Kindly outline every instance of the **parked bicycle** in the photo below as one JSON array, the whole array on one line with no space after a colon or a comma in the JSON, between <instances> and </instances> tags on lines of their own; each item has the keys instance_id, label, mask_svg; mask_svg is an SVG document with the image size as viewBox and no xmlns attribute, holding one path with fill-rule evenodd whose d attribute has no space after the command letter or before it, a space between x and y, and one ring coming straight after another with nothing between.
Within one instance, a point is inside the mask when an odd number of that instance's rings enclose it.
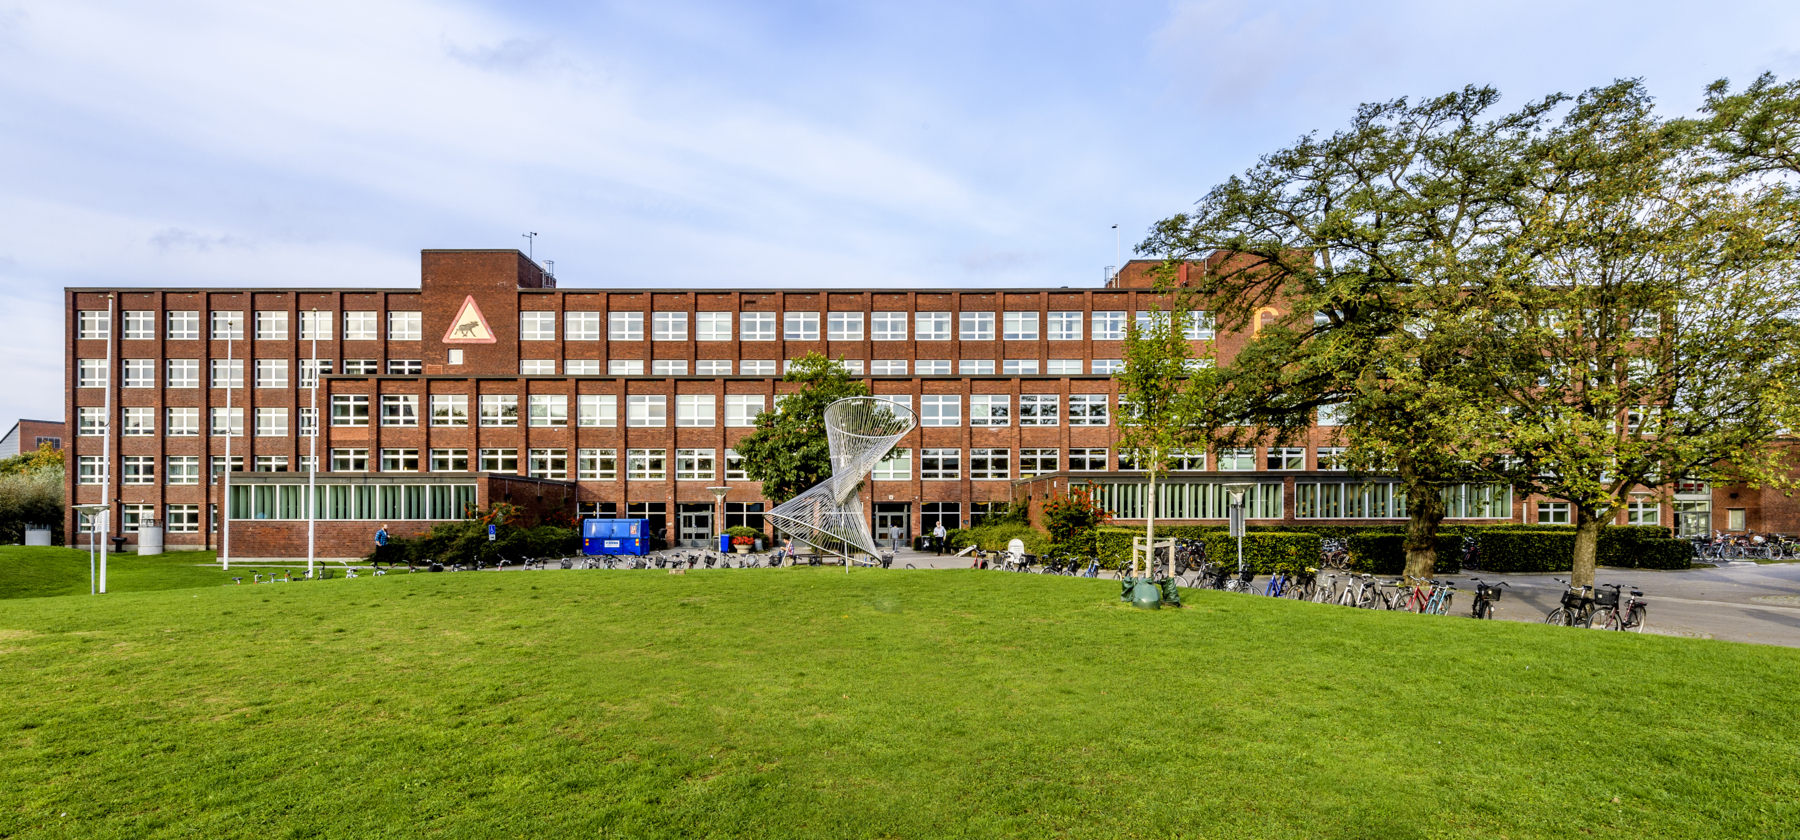
<instances>
[{"instance_id":1,"label":"parked bicycle","mask_svg":"<svg viewBox=\"0 0 1800 840\"><path fill-rule=\"evenodd\" d=\"M1544 623L1568 627L1587 626L1595 601L1592 595L1593 587L1584 585L1580 587L1571 586L1567 580L1552 578L1568 587L1561 597L1559 606L1551 610L1544 619Z\"/></svg>"},{"instance_id":2,"label":"parked bicycle","mask_svg":"<svg viewBox=\"0 0 1800 840\"><path fill-rule=\"evenodd\" d=\"M1471 616L1477 619L1492 619L1494 603L1501 599L1502 587L1509 586L1508 582L1501 582L1497 584L1490 584L1478 578L1471 579L1477 586L1473 600Z\"/></svg>"},{"instance_id":3,"label":"parked bicycle","mask_svg":"<svg viewBox=\"0 0 1800 840\"><path fill-rule=\"evenodd\" d=\"M1647 622L1647 603L1639 600L1644 594L1632 585L1629 596L1623 596L1622 590L1631 585L1617 584L1600 584L1594 599L1595 609L1588 615L1587 626L1593 629L1644 632Z\"/></svg>"}]
</instances>

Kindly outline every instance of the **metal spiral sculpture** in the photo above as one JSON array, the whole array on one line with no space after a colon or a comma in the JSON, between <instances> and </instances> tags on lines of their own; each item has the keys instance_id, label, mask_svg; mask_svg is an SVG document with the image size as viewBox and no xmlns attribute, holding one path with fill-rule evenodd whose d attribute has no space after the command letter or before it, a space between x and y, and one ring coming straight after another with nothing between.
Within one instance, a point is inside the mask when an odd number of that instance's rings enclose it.
<instances>
[{"instance_id":1,"label":"metal spiral sculpture","mask_svg":"<svg viewBox=\"0 0 1800 840\"><path fill-rule=\"evenodd\" d=\"M859 490L865 477L918 422L910 407L876 397L854 397L837 400L826 407L824 419L832 471L830 477L764 514L776 528L823 553L846 557L856 550L878 558L881 552L863 515Z\"/></svg>"}]
</instances>

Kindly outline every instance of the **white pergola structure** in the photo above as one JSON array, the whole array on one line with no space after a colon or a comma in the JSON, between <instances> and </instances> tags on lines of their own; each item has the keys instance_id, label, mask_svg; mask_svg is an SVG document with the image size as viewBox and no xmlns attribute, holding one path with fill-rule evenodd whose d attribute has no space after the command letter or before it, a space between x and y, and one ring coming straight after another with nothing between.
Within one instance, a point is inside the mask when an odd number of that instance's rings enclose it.
<instances>
[{"instance_id":1,"label":"white pergola structure","mask_svg":"<svg viewBox=\"0 0 1800 840\"><path fill-rule=\"evenodd\" d=\"M766 513L764 517L778 529L825 554L849 558L854 551L880 558L880 550L865 519L859 491L863 480L900 439L917 425L916 416L909 407L876 397L852 397L835 401L825 409L824 418L832 470L830 477Z\"/></svg>"}]
</instances>

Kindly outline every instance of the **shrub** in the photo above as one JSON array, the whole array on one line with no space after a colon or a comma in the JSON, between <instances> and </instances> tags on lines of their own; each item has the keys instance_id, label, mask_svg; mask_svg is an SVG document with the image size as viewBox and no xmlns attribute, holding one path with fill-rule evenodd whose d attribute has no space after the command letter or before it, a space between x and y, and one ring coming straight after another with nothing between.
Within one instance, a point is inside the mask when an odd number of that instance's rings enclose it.
<instances>
[{"instance_id":1,"label":"shrub","mask_svg":"<svg viewBox=\"0 0 1800 840\"><path fill-rule=\"evenodd\" d=\"M528 557L541 558L573 555L581 552L581 538L578 530L551 525L523 528L509 522L504 509L474 518L437 524L425 535L413 538L392 538L388 546L375 548L365 559L382 563L406 563L410 565L424 565L436 562L448 564L480 562L492 564L503 558L516 561ZM496 527L496 540L489 542L486 529L491 520Z\"/></svg>"},{"instance_id":2,"label":"shrub","mask_svg":"<svg viewBox=\"0 0 1800 840\"><path fill-rule=\"evenodd\" d=\"M1503 572L1548 572L1567 571L1571 570L1575 533L1571 527L1557 531L1539 531L1516 529L1488 529L1477 534L1481 565L1484 571Z\"/></svg>"},{"instance_id":3,"label":"shrub","mask_svg":"<svg viewBox=\"0 0 1800 840\"><path fill-rule=\"evenodd\" d=\"M1307 568L1317 568L1321 554L1322 538L1313 533L1273 532L1247 532L1243 542L1243 556L1245 563L1259 574L1273 574L1278 572L1303 573ZM1207 532L1204 537L1208 558L1229 568L1236 568L1238 540L1222 529Z\"/></svg>"},{"instance_id":4,"label":"shrub","mask_svg":"<svg viewBox=\"0 0 1800 840\"><path fill-rule=\"evenodd\" d=\"M762 532L754 528L746 526L733 526L726 529L724 533L733 538L745 537L753 539L763 536Z\"/></svg>"},{"instance_id":5,"label":"shrub","mask_svg":"<svg viewBox=\"0 0 1800 840\"><path fill-rule=\"evenodd\" d=\"M1044 524L1052 542L1062 542L1099 527L1110 521L1111 514L1096 503L1085 489L1072 487L1067 495L1052 497L1045 502L1042 511Z\"/></svg>"},{"instance_id":6,"label":"shrub","mask_svg":"<svg viewBox=\"0 0 1800 840\"><path fill-rule=\"evenodd\" d=\"M1686 569L1691 567L1694 554L1692 542L1681 539L1641 539L1634 543L1636 551L1634 567L1646 569Z\"/></svg>"},{"instance_id":7,"label":"shrub","mask_svg":"<svg viewBox=\"0 0 1800 840\"><path fill-rule=\"evenodd\" d=\"M1353 533L1346 539L1349 556L1349 568L1354 571L1382 575L1401 575L1405 569L1405 533ZM1439 534L1436 540L1437 562L1433 572L1439 574L1452 574L1460 571L1463 539L1459 534Z\"/></svg>"},{"instance_id":8,"label":"shrub","mask_svg":"<svg viewBox=\"0 0 1800 840\"><path fill-rule=\"evenodd\" d=\"M988 551L1006 550L1011 540L1018 539L1023 542L1027 553L1043 555L1048 552L1051 544L1048 535L1024 523L1009 522L996 524L985 524L972 528L951 530L947 535L949 546L955 551L972 545Z\"/></svg>"}]
</instances>

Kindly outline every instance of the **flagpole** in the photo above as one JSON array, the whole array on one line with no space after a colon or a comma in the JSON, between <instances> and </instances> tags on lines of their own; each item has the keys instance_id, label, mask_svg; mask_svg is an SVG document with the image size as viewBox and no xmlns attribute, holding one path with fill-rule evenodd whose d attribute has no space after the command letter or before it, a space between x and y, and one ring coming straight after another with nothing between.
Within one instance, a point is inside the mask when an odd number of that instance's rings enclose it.
<instances>
[{"instance_id":1,"label":"flagpole","mask_svg":"<svg viewBox=\"0 0 1800 840\"><path fill-rule=\"evenodd\" d=\"M321 424L318 412L317 393L321 372L318 364L317 347L319 327L318 310L313 308L311 322L312 341L311 382L311 407L314 424L310 441L310 462L308 472L307 514L308 518L308 536L307 575L310 580L314 575L316 508L316 475L319 465L317 457L317 442Z\"/></svg>"}]
</instances>

